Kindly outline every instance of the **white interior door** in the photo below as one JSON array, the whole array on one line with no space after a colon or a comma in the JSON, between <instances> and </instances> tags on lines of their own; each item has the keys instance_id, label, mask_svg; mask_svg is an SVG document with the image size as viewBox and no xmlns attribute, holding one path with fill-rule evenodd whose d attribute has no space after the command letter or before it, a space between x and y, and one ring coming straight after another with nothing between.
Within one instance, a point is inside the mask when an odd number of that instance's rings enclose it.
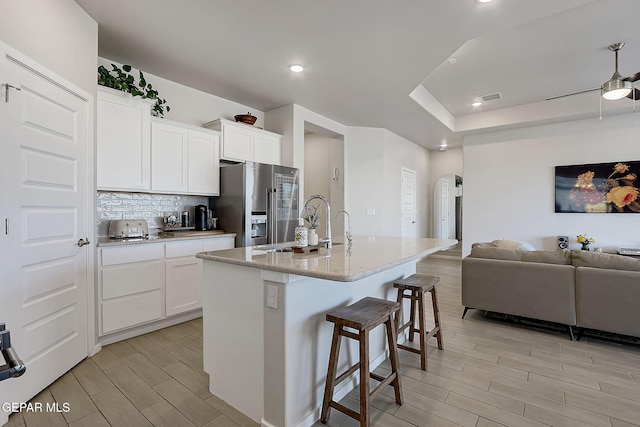
<instances>
[{"instance_id":1,"label":"white interior door","mask_svg":"<svg viewBox=\"0 0 640 427\"><path fill-rule=\"evenodd\" d=\"M441 189L441 199L440 234L441 239L449 239L450 234L449 231L449 179L443 178L440 183Z\"/></svg>"},{"instance_id":2,"label":"white interior door","mask_svg":"<svg viewBox=\"0 0 640 427\"><path fill-rule=\"evenodd\" d=\"M0 43L0 84L0 128L2 135L0 214L3 226L0 236L1 257L0 322L5 322L11 333L13 347L27 367L25 375L0 382L0 402L25 402L31 398L88 355L87 335L87 259L91 246L79 247L78 240L87 237L87 194L86 151L89 138L88 114L91 110L87 101L40 67ZM5 421L7 414L0 411L0 425Z\"/></svg>"},{"instance_id":3,"label":"white interior door","mask_svg":"<svg viewBox=\"0 0 640 427\"><path fill-rule=\"evenodd\" d=\"M416 237L416 175L415 171L403 168L402 167L401 176L401 237Z\"/></svg>"}]
</instances>

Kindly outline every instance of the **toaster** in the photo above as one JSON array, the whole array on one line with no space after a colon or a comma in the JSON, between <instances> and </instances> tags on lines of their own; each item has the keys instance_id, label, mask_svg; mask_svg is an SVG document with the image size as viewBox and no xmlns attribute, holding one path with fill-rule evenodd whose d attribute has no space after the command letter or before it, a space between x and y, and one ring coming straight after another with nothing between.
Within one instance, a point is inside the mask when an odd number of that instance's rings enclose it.
<instances>
[{"instance_id":1,"label":"toaster","mask_svg":"<svg viewBox=\"0 0 640 427\"><path fill-rule=\"evenodd\" d=\"M145 219L131 219L129 220L111 220L109 224L109 238L144 238L148 237L148 225Z\"/></svg>"}]
</instances>

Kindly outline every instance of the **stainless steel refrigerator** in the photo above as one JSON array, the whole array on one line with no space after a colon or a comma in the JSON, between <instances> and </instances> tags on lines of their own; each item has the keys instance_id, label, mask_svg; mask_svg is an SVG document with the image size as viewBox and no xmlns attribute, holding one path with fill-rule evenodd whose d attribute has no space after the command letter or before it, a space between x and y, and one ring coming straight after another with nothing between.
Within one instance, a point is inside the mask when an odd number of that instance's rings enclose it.
<instances>
[{"instance_id":1,"label":"stainless steel refrigerator","mask_svg":"<svg viewBox=\"0 0 640 427\"><path fill-rule=\"evenodd\" d=\"M214 208L219 221L219 227L227 232L236 233L236 247L286 242L295 240L294 232L299 214L298 200L299 170L294 168L250 162L239 164L221 166L220 196L215 202Z\"/></svg>"}]
</instances>

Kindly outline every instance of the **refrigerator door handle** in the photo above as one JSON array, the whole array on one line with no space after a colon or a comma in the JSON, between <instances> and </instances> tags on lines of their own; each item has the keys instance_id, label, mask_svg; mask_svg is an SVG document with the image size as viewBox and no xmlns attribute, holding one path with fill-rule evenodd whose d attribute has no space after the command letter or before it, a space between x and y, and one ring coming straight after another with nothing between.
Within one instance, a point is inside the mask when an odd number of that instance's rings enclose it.
<instances>
[{"instance_id":1,"label":"refrigerator door handle","mask_svg":"<svg viewBox=\"0 0 640 427\"><path fill-rule=\"evenodd\" d=\"M274 216L273 189L267 187L266 191L267 201L268 223L267 225L268 227L267 233L268 237L268 244L275 244L274 233L275 233Z\"/></svg>"},{"instance_id":2,"label":"refrigerator door handle","mask_svg":"<svg viewBox=\"0 0 640 427\"><path fill-rule=\"evenodd\" d=\"M272 206L273 223L274 227L273 228L273 239L274 243L279 243L278 240L278 228L277 207L277 190L275 189L274 188L271 194L272 198Z\"/></svg>"}]
</instances>

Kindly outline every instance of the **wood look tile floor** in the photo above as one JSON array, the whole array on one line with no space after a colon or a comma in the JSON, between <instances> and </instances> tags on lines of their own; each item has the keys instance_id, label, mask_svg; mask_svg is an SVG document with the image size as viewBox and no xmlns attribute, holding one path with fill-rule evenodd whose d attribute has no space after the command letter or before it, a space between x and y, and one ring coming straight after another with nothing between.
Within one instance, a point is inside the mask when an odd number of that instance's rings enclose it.
<instances>
[{"instance_id":1,"label":"wood look tile floor","mask_svg":"<svg viewBox=\"0 0 640 427\"><path fill-rule=\"evenodd\" d=\"M400 356L405 403L401 407L395 404L391 386L373 400L372 425L387 427L436 426L512 427L527 426L574 426L619 427L640 426L640 347L585 337L579 342L571 341L566 333L486 319L481 312L471 310L463 321L460 299L460 258L426 258L418 264L418 272L441 276L438 292L445 349L438 351L434 337L429 341L428 372L420 370L419 356L402 350ZM70 403L71 411L65 414L29 413L11 415L8 426L73 426L258 426L208 392L208 378L202 368L202 321L198 319L104 347L100 353L82 362L37 396L32 401ZM359 423L332 409L328 426L355 427ZM358 393L353 390L341 403L358 410ZM377 368L380 373L388 373L388 361Z\"/></svg>"}]
</instances>

